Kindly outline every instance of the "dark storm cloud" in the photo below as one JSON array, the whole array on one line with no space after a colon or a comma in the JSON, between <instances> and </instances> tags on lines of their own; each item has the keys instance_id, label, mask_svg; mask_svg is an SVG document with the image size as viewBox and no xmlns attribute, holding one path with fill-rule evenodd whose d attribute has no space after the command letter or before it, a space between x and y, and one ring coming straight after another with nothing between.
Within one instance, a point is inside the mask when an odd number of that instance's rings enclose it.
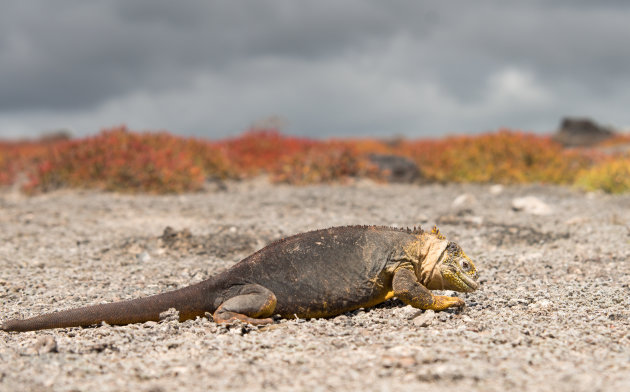
<instances>
[{"instance_id":1,"label":"dark storm cloud","mask_svg":"<svg viewBox=\"0 0 630 392\"><path fill-rule=\"evenodd\" d=\"M110 2L42 1L38 2L10 2L3 8L0 41L0 107L5 109L58 108L78 109L136 89L156 91L190 82L190 77L205 69L220 70L259 56L287 56L320 61L355 47L359 50L370 41L387 40L395 23L393 12L385 6L361 6L357 3L345 3L345 10L332 4L281 2L220 2L124 1Z\"/></svg>"},{"instance_id":2,"label":"dark storm cloud","mask_svg":"<svg viewBox=\"0 0 630 392\"><path fill-rule=\"evenodd\" d=\"M182 132L223 134L237 132L261 117L276 114L286 117L296 131L307 134L388 134L483 130L505 125L535 129L552 126L563 114L581 114L610 117L610 121L630 123L630 118L620 110L628 100L630 57L628 49L630 4L620 1L441 2L417 1L209 1L124 0L103 2L26 0L3 3L0 18L0 135L63 126L92 130L110 123L127 122L142 127L164 127Z\"/></svg>"}]
</instances>

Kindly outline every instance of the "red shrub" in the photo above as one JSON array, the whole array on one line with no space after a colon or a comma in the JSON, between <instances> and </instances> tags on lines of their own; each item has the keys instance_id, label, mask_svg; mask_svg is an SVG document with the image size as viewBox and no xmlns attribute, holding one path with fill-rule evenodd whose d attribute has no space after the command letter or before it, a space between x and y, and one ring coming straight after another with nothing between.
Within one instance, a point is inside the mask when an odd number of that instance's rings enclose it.
<instances>
[{"instance_id":1,"label":"red shrub","mask_svg":"<svg viewBox=\"0 0 630 392\"><path fill-rule=\"evenodd\" d=\"M27 190L48 190L63 186L96 188L121 191L140 191L156 193L166 193L198 190L202 186L207 174L217 174L204 172L213 167L222 169L220 160L221 152L206 143L176 137L166 133L130 133L125 126L101 132L96 136L83 139L57 143L50 148L46 157L38 166L31 183L27 186Z\"/></svg>"},{"instance_id":2,"label":"red shrub","mask_svg":"<svg viewBox=\"0 0 630 392\"><path fill-rule=\"evenodd\" d=\"M325 183L346 180L350 178L364 177L379 178L378 170L369 162L365 153L359 153L355 145L351 143L338 141L316 142L303 150L283 157L276 166L272 168L272 181L277 182L283 182L293 184Z\"/></svg>"},{"instance_id":3,"label":"red shrub","mask_svg":"<svg viewBox=\"0 0 630 392\"><path fill-rule=\"evenodd\" d=\"M410 140L400 139L387 142L373 139L357 139L321 141L282 135L275 130L253 130L239 137L215 142L179 137L166 133L134 133L121 126L84 139L68 140L61 138L31 142L0 143L0 186L14 183L19 173L30 173L31 182L24 189L31 192L44 191L61 187L77 187L124 191L139 191L159 193L193 191L201 188L206 178L245 178L264 173L271 175L272 181L299 184L339 181L357 177L381 179L382 174L370 162L369 155L374 153L406 156L414 160L427 180L445 182L484 182L515 183L528 182L573 183L579 171L604 160L601 153L594 149L565 150L548 137L506 130L475 136L456 136L438 140Z\"/></svg>"},{"instance_id":4,"label":"red shrub","mask_svg":"<svg viewBox=\"0 0 630 392\"><path fill-rule=\"evenodd\" d=\"M37 161L41 160L46 153L47 149L54 142L50 141L20 141L16 142L0 142L0 185L10 185L15 182L19 173L25 172L34 166Z\"/></svg>"},{"instance_id":5,"label":"red shrub","mask_svg":"<svg viewBox=\"0 0 630 392\"><path fill-rule=\"evenodd\" d=\"M283 136L276 130L252 130L236 138L228 139L218 143L225 153L228 160L235 168L242 177L247 177L273 171L280 161L294 155L303 153L316 143L311 140L300 138Z\"/></svg>"}]
</instances>

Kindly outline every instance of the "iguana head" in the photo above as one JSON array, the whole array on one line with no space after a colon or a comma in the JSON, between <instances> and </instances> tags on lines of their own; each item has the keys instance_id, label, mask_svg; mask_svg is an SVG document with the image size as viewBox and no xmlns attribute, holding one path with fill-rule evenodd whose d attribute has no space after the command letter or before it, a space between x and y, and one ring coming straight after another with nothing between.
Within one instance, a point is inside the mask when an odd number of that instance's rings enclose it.
<instances>
[{"instance_id":1,"label":"iguana head","mask_svg":"<svg viewBox=\"0 0 630 392\"><path fill-rule=\"evenodd\" d=\"M461 292L471 292L475 290L479 287L477 272L473 262L464 252L459 245L453 242L447 241L437 228L434 228L432 232L423 234L421 239L422 243L421 254L422 259L420 267L418 271L418 277L421 283L430 290L453 290Z\"/></svg>"},{"instance_id":2,"label":"iguana head","mask_svg":"<svg viewBox=\"0 0 630 392\"><path fill-rule=\"evenodd\" d=\"M453 242L448 242L447 246L437 262L435 268L439 274L435 274L427 287L430 289L440 289L453 290L463 292L470 292L476 290L480 284L477 282L478 276L475 266L472 261L463 251L459 245Z\"/></svg>"}]
</instances>

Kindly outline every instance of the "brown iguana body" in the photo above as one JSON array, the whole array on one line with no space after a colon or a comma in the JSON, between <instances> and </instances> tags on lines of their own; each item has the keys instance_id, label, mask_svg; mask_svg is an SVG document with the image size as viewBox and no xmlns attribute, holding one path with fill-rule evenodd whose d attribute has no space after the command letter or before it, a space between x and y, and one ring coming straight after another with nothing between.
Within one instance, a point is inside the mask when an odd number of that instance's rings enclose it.
<instances>
[{"instance_id":1,"label":"brown iguana body","mask_svg":"<svg viewBox=\"0 0 630 392\"><path fill-rule=\"evenodd\" d=\"M115 325L159 320L159 314L173 307L178 311L180 320L192 319L210 312L216 322L230 322L237 319L254 324L272 323L270 316L278 314L285 318L298 317L302 318L329 317L359 308L373 306L395 296L404 302L417 308L440 310L465 304L460 298L433 295L429 289L446 289L467 292L477 289L477 274L473 263L455 243L449 242L435 229L431 232L374 226L347 226L319 230L298 234L272 243L251 255L224 272L199 283L177 290L140 299L91 306L46 314L23 320L9 320L0 327L3 331L25 331L52 328L95 325L104 322Z\"/></svg>"}]
</instances>

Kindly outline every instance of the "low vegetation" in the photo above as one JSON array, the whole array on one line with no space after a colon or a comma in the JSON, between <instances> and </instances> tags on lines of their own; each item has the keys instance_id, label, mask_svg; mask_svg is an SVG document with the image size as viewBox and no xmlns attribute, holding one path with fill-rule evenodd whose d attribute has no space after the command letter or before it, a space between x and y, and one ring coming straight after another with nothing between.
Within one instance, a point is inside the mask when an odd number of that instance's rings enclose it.
<instances>
[{"instance_id":1,"label":"low vegetation","mask_svg":"<svg viewBox=\"0 0 630 392\"><path fill-rule=\"evenodd\" d=\"M587 190L602 190L609 193L621 193L630 191L630 157L625 158L607 159L602 162L587 169L581 171L576 180L577 185Z\"/></svg>"},{"instance_id":2,"label":"low vegetation","mask_svg":"<svg viewBox=\"0 0 630 392\"><path fill-rule=\"evenodd\" d=\"M455 136L442 139L412 140L377 140L373 139L319 140L286 136L274 130L253 130L235 138L213 141L180 137L164 132L132 132L122 125L90 137L78 139L46 139L24 142L0 142L0 186L18 184L25 192L34 193L65 187L98 189L128 192L175 193L200 190L208 179L244 179L266 174L273 182L296 184L349 181L358 178L368 178L383 181L388 175L370 160L372 154L397 155L416 162L425 182L527 183L574 184L586 189L616 193L630 191L630 158L622 152L604 154L600 149L565 149L549 137L510 130L505 130L474 136ZM627 138L621 137L617 142L625 143ZM611 146L610 140L604 149Z\"/></svg>"}]
</instances>

